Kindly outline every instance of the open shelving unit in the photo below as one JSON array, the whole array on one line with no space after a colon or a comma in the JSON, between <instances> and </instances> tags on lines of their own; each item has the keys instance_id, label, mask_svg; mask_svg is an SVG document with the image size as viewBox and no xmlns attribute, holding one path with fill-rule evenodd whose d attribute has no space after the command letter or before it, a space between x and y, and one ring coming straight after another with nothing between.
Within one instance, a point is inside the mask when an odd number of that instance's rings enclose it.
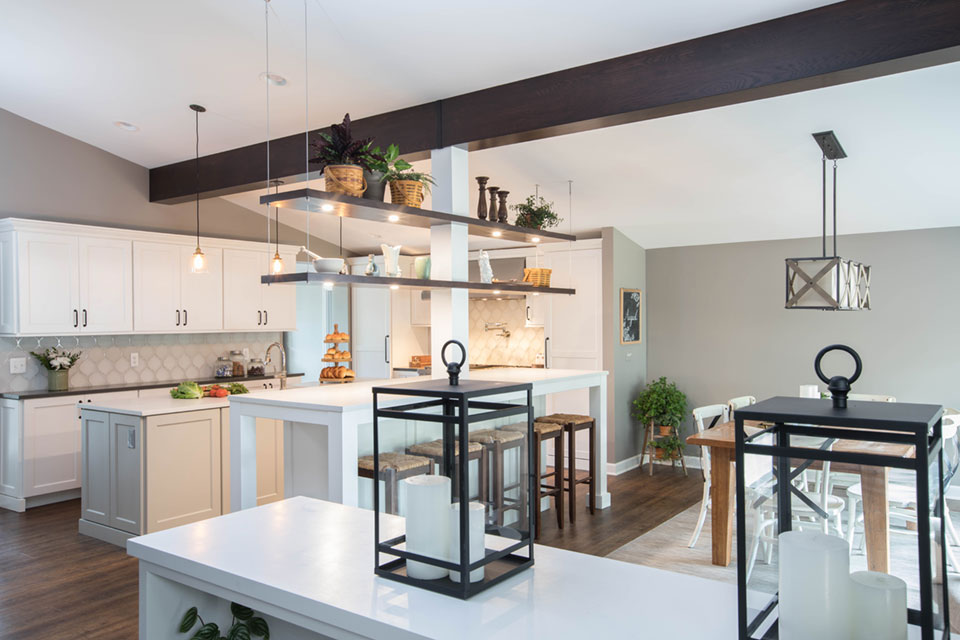
<instances>
[{"instance_id":1,"label":"open shelving unit","mask_svg":"<svg viewBox=\"0 0 960 640\"><path fill-rule=\"evenodd\" d=\"M495 295L501 292L505 294L519 294L534 293L574 295L576 289L535 286L519 283L495 282L491 284L462 281L456 281L395 277L331 274L308 272L274 275L265 275L261 277L262 283L269 284L291 283L346 284L361 286L384 286L425 290L432 289L465 289L470 291Z\"/></svg>"}]
</instances>

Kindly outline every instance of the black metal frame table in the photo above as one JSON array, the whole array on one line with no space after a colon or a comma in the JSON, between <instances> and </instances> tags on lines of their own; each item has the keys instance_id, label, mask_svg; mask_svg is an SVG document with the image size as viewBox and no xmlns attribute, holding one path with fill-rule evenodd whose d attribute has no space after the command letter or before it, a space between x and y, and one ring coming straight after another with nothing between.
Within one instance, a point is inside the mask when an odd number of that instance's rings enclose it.
<instances>
[{"instance_id":1,"label":"black metal frame table","mask_svg":"<svg viewBox=\"0 0 960 640\"><path fill-rule=\"evenodd\" d=\"M533 428L532 384L464 380L453 386L445 378L373 388L373 435L375 466L379 464L380 422L382 418L442 423L443 459L439 474L451 478L451 502L469 503L468 490L467 456L455 456L455 442L459 443L459 451L467 452L470 424L526 414L527 423L526 442L532 442ZM516 527L485 524L485 533L498 535L515 541L498 550L485 549L485 558L469 563L469 543L468 510L460 509L460 562L456 563L426 556L398 548L406 542L406 535L380 541L379 484L374 482L375 528L375 573L380 576L440 593L466 599L532 566L534 559L534 543L529 524L534 522L534 500L526 500L529 511L526 519L521 518ZM460 583L446 578L427 580L412 578L406 574L407 559L460 572ZM511 393L525 393L525 403L496 402L479 399L484 397ZM527 447L527 490L529 496L534 496L533 447ZM469 573L481 567L486 568L483 581L470 582ZM396 404L396 396L407 396L422 399L406 404ZM381 396L392 396L388 407L381 407ZM395 558L381 564L380 553ZM517 552L527 547L526 555Z\"/></svg>"},{"instance_id":2,"label":"black metal frame table","mask_svg":"<svg viewBox=\"0 0 960 640\"><path fill-rule=\"evenodd\" d=\"M791 464L797 461L837 462L904 469L916 472L918 548L921 609L908 609L908 624L920 627L923 640L950 638L947 581L946 555L942 549L938 561L943 578L939 613L934 611L934 588L931 562L930 517L943 514L942 482L936 488L934 512L930 513L930 463L937 462L937 478L943 478L941 418L944 409L937 405L851 401L846 408L834 408L830 400L786 397L774 397L757 404L739 409L735 415L737 541L739 637L743 640L761 640L753 635L763 626L779 603L776 595L751 621L748 617L746 568L747 554L746 513L744 470L744 454L763 455L773 457L774 478L792 478ZM791 436L811 436L817 438L914 445L915 457L911 458L833 450L829 447L814 448L791 446ZM792 483L776 481L778 532L791 531ZM748 436L744 431L744 421L758 421L773 425ZM765 639L779 637L775 619L761 638ZM939 540L945 540L944 521L940 518ZM774 444L762 444L757 440L766 436L767 441L772 436Z\"/></svg>"}]
</instances>

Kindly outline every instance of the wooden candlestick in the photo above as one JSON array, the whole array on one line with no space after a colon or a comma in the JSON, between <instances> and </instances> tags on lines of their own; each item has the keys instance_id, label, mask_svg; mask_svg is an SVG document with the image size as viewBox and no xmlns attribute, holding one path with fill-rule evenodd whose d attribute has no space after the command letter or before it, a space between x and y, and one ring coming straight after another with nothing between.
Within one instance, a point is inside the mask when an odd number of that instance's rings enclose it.
<instances>
[{"instance_id":1,"label":"wooden candlestick","mask_svg":"<svg viewBox=\"0 0 960 640\"><path fill-rule=\"evenodd\" d=\"M493 221L497 220L497 193L500 187L492 186L487 188L490 194L489 214L489 218Z\"/></svg>"},{"instance_id":2,"label":"wooden candlestick","mask_svg":"<svg viewBox=\"0 0 960 640\"><path fill-rule=\"evenodd\" d=\"M497 194L499 198L499 207L497 221L503 223L507 223L508 219L508 211L506 202L509 191L500 190Z\"/></svg>"},{"instance_id":3,"label":"wooden candlestick","mask_svg":"<svg viewBox=\"0 0 960 640\"><path fill-rule=\"evenodd\" d=\"M477 180L479 187L479 198L477 212L477 217L482 220L487 219L487 208L485 188L489 178L485 176L479 176L475 178Z\"/></svg>"}]
</instances>

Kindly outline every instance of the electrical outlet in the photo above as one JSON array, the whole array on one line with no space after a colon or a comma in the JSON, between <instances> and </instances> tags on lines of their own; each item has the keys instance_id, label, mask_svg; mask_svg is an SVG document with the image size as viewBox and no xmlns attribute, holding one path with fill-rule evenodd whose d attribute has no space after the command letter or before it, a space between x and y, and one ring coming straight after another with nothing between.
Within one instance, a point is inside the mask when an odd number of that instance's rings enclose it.
<instances>
[{"instance_id":1,"label":"electrical outlet","mask_svg":"<svg viewBox=\"0 0 960 640\"><path fill-rule=\"evenodd\" d=\"M245 359L249 359L250 357L250 352L249 348L244 348L242 349L242 353Z\"/></svg>"},{"instance_id":2,"label":"electrical outlet","mask_svg":"<svg viewBox=\"0 0 960 640\"><path fill-rule=\"evenodd\" d=\"M139 356L138 352L132 352L130 355L130 366L133 367L138 367L139 365Z\"/></svg>"},{"instance_id":3,"label":"electrical outlet","mask_svg":"<svg viewBox=\"0 0 960 640\"><path fill-rule=\"evenodd\" d=\"M20 374L25 373L26 369L26 357L14 357L9 360L11 374Z\"/></svg>"}]
</instances>

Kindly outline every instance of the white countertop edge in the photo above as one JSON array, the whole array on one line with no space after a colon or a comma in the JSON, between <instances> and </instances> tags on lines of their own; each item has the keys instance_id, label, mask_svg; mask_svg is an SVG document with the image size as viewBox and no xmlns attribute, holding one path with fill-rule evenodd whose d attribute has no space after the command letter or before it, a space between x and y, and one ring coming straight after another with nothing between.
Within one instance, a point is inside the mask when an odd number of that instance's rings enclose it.
<instances>
[{"instance_id":1,"label":"white countertop edge","mask_svg":"<svg viewBox=\"0 0 960 640\"><path fill-rule=\"evenodd\" d=\"M178 399L171 397L159 397L109 401L102 404L96 402L86 403L78 403L78 407L82 410L102 411L102 412L145 417L211 409L229 408L229 396L222 398Z\"/></svg>"}]
</instances>

